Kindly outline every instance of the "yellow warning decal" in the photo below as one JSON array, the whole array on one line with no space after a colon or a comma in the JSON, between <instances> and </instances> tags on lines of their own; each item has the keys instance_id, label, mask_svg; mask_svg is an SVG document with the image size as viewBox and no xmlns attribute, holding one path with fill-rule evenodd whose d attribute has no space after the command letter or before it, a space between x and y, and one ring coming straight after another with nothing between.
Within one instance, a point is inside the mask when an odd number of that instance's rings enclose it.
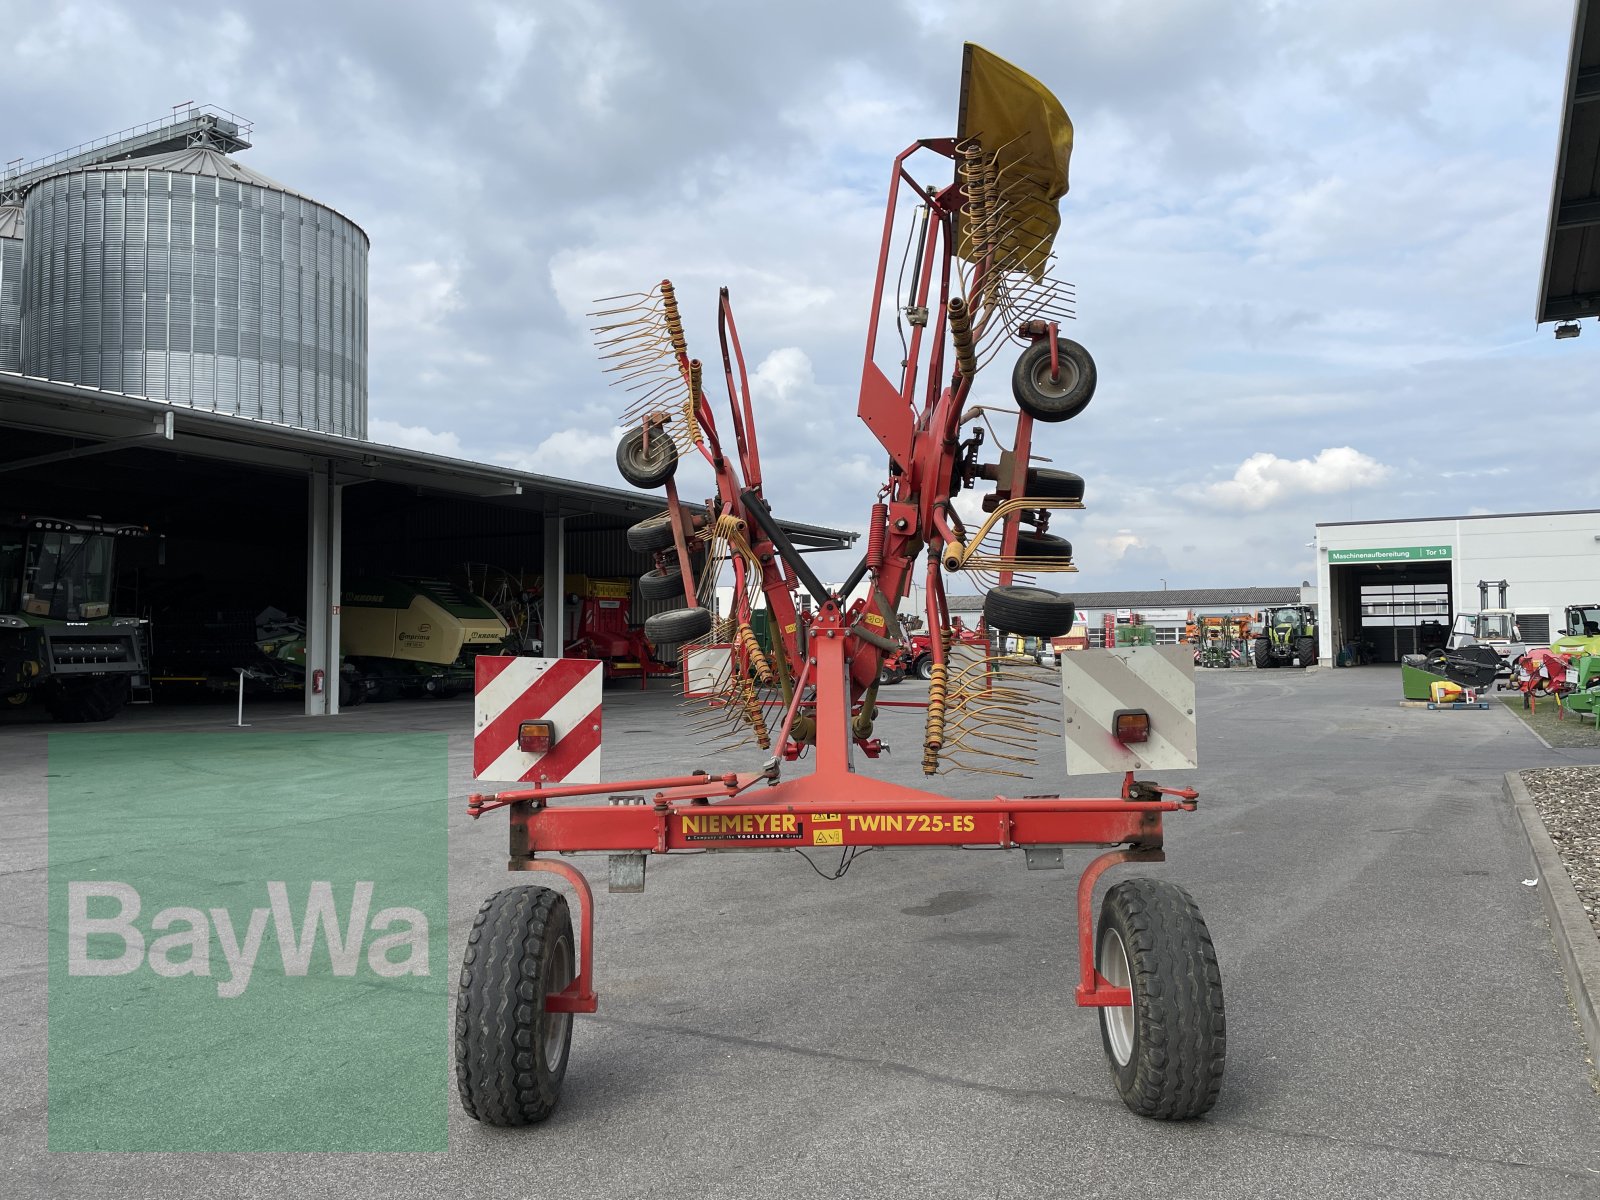
<instances>
[{"instance_id":1,"label":"yellow warning decal","mask_svg":"<svg viewBox=\"0 0 1600 1200\"><path fill-rule=\"evenodd\" d=\"M812 824L838 824L842 822L842 814L838 813L815 813L811 815Z\"/></svg>"},{"instance_id":2,"label":"yellow warning decal","mask_svg":"<svg viewBox=\"0 0 1600 1200\"><path fill-rule=\"evenodd\" d=\"M884 619L881 615L874 613L868 613L864 618L864 623L882 628L886 628L886 623Z\"/></svg>"},{"instance_id":3,"label":"yellow warning decal","mask_svg":"<svg viewBox=\"0 0 1600 1200\"><path fill-rule=\"evenodd\" d=\"M812 829L812 844L816 846L838 846L843 844L843 830L839 828L831 829Z\"/></svg>"},{"instance_id":4,"label":"yellow warning decal","mask_svg":"<svg viewBox=\"0 0 1600 1200\"><path fill-rule=\"evenodd\" d=\"M785 634L793 634L796 630L796 625L792 623L785 626L784 631Z\"/></svg>"}]
</instances>

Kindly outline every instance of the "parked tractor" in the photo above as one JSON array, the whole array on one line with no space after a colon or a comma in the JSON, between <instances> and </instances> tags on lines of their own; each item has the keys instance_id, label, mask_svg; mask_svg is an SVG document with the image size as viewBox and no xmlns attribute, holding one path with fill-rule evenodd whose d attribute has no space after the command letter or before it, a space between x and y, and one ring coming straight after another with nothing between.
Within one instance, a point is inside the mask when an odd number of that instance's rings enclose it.
<instances>
[{"instance_id":1,"label":"parked tractor","mask_svg":"<svg viewBox=\"0 0 1600 1200\"><path fill-rule=\"evenodd\" d=\"M1289 605L1268 610L1263 628L1254 641L1253 651L1255 667L1266 668L1297 663L1302 667L1313 666L1319 659L1314 607L1304 605Z\"/></svg>"},{"instance_id":2,"label":"parked tractor","mask_svg":"<svg viewBox=\"0 0 1600 1200\"><path fill-rule=\"evenodd\" d=\"M40 701L58 722L95 722L110 719L132 698L148 699L149 623L137 616L113 615L113 572L117 540L148 536L145 527L51 517L15 516L0 519L0 699L10 708Z\"/></svg>"},{"instance_id":3,"label":"parked tractor","mask_svg":"<svg viewBox=\"0 0 1600 1200\"><path fill-rule=\"evenodd\" d=\"M1600 656L1600 604L1580 604L1566 607L1564 625L1557 640L1549 648L1556 653L1576 653Z\"/></svg>"},{"instance_id":4,"label":"parked tractor","mask_svg":"<svg viewBox=\"0 0 1600 1200\"><path fill-rule=\"evenodd\" d=\"M1479 581L1480 604L1477 613L1457 613L1445 650L1449 654L1480 648L1492 651L1498 659L1497 674L1503 678L1510 678L1512 665L1527 651L1514 611L1507 606L1508 580ZM1497 588L1497 605L1489 606L1490 588Z\"/></svg>"}]
</instances>

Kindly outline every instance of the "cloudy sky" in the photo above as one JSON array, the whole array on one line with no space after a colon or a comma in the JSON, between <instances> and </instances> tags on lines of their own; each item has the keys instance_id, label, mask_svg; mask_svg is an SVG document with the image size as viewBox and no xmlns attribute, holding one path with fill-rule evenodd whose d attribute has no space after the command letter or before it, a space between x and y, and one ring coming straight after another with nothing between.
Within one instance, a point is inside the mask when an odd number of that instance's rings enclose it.
<instances>
[{"instance_id":1,"label":"cloudy sky","mask_svg":"<svg viewBox=\"0 0 1600 1200\"><path fill-rule=\"evenodd\" d=\"M1281 584L1312 577L1315 521L1600 506L1600 480L1569 457L1591 449L1598 328L1562 343L1532 325L1570 32L1572 0L1324 0L815 3L353 3L213 5L0 2L11 50L0 84L6 158L40 156L197 101L249 116L257 143L243 161L351 215L371 235L371 406L373 439L621 486L612 461L620 399L600 375L584 319L594 299L673 278L690 319L691 351L714 360L716 287L731 287L764 427L769 499L785 517L858 529L884 472L877 445L853 414L889 160L913 139L953 133L962 41L977 41L1036 75L1062 99L1077 128L1058 272L1078 288L1077 338L1096 356L1101 386L1082 417L1044 430L1037 448L1088 481L1088 510L1052 527L1075 541L1082 589ZM1005 358L978 379L979 400L1009 400Z\"/></svg>"}]
</instances>

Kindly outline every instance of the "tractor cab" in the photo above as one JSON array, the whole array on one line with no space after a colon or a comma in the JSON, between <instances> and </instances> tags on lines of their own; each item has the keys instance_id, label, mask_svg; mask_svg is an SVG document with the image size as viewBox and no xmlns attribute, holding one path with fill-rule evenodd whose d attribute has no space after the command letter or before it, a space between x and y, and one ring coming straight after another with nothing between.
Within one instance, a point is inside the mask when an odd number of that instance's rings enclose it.
<instances>
[{"instance_id":1,"label":"tractor cab","mask_svg":"<svg viewBox=\"0 0 1600 1200\"><path fill-rule=\"evenodd\" d=\"M1600 656L1600 604L1580 604L1568 606L1565 610L1565 623L1558 640L1551 646L1551 650L1561 653L1576 653Z\"/></svg>"},{"instance_id":2,"label":"tractor cab","mask_svg":"<svg viewBox=\"0 0 1600 1200\"><path fill-rule=\"evenodd\" d=\"M108 617L110 610L114 548L113 534L71 527L27 530L9 530L0 536L0 590L6 593L0 609L53 621L83 622Z\"/></svg>"}]
</instances>

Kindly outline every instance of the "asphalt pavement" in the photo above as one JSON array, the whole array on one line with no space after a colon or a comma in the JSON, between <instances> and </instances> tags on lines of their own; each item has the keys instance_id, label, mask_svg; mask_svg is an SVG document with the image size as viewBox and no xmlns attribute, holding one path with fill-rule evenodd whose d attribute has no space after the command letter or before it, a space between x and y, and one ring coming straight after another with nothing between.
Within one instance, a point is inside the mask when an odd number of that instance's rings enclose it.
<instances>
[{"instance_id":1,"label":"asphalt pavement","mask_svg":"<svg viewBox=\"0 0 1600 1200\"><path fill-rule=\"evenodd\" d=\"M870 852L832 883L792 852L710 854L652 861L644 895L606 895L603 858L578 860L598 879L597 1015L578 1017L563 1101L548 1123L516 1131L480 1128L452 1103L447 1154L53 1154L46 1152L44 726L0 727L0 1196L95 1197L733 1197L1152 1195L1167 1197L1600 1197L1600 1099L1530 874L1529 849L1500 790L1506 770L1600 760L1600 750L1547 750L1508 711L1400 709L1394 669L1200 671L1201 810L1167 818L1168 863L1137 868L1183 884L1195 895L1215 937L1226 995L1229 1043L1223 1096L1208 1118L1180 1125L1143 1121L1122 1107L1108 1077L1094 1014L1073 1006L1076 871L1025 871L1020 852ZM468 819L470 701L365 706L339 719L343 728L453 731L450 845L451 975L478 902L507 882L503 816ZM664 688L606 692L606 774L622 778L684 767L758 763L760 753L696 756L675 698ZM1026 782L957 775L941 781L954 796L1053 791L1104 795L1105 778L1068 781L1046 768ZM894 751L872 771L920 784L915 718L900 713L879 726ZM131 713L126 729L222 727L232 713L200 708ZM251 732L309 727L288 708L261 709Z\"/></svg>"}]
</instances>

